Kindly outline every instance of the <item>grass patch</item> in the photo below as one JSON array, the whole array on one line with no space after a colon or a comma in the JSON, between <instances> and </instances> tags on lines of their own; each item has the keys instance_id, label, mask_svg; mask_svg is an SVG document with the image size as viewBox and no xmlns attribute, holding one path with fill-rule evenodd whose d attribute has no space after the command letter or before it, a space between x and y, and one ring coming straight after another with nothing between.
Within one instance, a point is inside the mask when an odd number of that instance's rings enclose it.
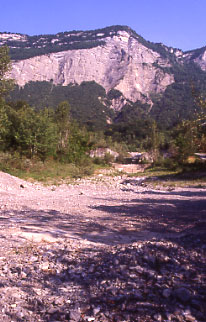
<instances>
[{"instance_id":1,"label":"grass patch","mask_svg":"<svg viewBox=\"0 0 206 322\"><path fill-rule=\"evenodd\" d=\"M180 169L172 170L162 167L151 167L140 173L136 173L128 174L128 177L146 177L144 184L149 186L153 188L164 187L187 187L206 188L206 171L203 167L198 168Z\"/></svg>"},{"instance_id":2,"label":"grass patch","mask_svg":"<svg viewBox=\"0 0 206 322\"><path fill-rule=\"evenodd\" d=\"M196 169L188 171L183 169L184 170L169 171L171 170L157 168L157 169L153 168L155 169L149 169L145 172L146 178L147 176L146 183L150 184L154 187L160 186L165 187L189 187L206 188L206 171L202 171L202 169Z\"/></svg>"},{"instance_id":3,"label":"grass patch","mask_svg":"<svg viewBox=\"0 0 206 322\"><path fill-rule=\"evenodd\" d=\"M63 182L69 183L72 179L81 178L93 174L94 170L93 164L87 160L84 164L77 165L73 164L63 163L53 160L49 160L44 162L38 160L32 159L20 158L19 156L0 153L0 170L28 181L38 181L42 182L46 184L59 184Z\"/></svg>"}]
</instances>

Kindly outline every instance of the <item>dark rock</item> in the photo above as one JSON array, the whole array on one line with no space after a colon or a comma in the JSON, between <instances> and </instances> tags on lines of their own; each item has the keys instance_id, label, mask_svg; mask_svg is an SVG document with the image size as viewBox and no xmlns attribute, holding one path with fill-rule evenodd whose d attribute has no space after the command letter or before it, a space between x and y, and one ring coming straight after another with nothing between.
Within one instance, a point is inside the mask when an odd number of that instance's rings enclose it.
<instances>
[{"instance_id":1,"label":"dark rock","mask_svg":"<svg viewBox=\"0 0 206 322\"><path fill-rule=\"evenodd\" d=\"M176 289L173 294L174 294L174 295L177 299L183 303L187 303L191 298L191 294L189 290L183 287Z\"/></svg>"},{"instance_id":2,"label":"dark rock","mask_svg":"<svg viewBox=\"0 0 206 322\"><path fill-rule=\"evenodd\" d=\"M191 302L191 306L198 310L201 310L201 302L195 299L192 299Z\"/></svg>"},{"instance_id":3,"label":"dark rock","mask_svg":"<svg viewBox=\"0 0 206 322\"><path fill-rule=\"evenodd\" d=\"M172 293L171 289L167 288L163 290L162 294L164 298L169 298L170 297Z\"/></svg>"}]
</instances>

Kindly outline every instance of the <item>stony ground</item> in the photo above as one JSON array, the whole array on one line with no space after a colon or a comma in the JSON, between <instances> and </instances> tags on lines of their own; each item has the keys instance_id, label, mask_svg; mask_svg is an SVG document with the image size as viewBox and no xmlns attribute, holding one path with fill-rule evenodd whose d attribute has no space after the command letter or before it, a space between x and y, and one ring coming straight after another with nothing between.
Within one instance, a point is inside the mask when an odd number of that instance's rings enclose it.
<instances>
[{"instance_id":1,"label":"stony ground","mask_svg":"<svg viewBox=\"0 0 206 322\"><path fill-rule=\"evenodd\" d=\"M196 188L154 189L144 184L144 179L121 177L111 177L99 176L85 180L77 180L75 185L65 185L44 187L39 184L32 184L0 172L0 321L20 321L24 322L51 321L92 321L96 322L151 321L206 321L206 189Z\"/></svg>"}]
</instances>

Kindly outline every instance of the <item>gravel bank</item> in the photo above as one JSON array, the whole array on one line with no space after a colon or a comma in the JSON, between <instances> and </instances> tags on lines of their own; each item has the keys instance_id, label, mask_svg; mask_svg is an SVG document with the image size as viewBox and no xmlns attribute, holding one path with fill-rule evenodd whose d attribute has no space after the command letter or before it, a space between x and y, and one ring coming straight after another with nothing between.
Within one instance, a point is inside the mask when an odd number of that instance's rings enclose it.
<instances>
[{"instance_id":1,"label":"gravel bank","mask_svg":"<svg viewBox=\"0 0 206 322\"><path fill-rule=\"evenodd\" d=\"M0 173L0 224L1 228L0 259L0 321L36 321L93 321L97 322L126 321L206 321L206 190L194 188L167 190L153 190L149 186L144 187L138 178L114 177L99 176L88 179L77 180L75 185L66 185L45 187L39 184L28 183L4 173Z\"/></svg>"}]
</instances>

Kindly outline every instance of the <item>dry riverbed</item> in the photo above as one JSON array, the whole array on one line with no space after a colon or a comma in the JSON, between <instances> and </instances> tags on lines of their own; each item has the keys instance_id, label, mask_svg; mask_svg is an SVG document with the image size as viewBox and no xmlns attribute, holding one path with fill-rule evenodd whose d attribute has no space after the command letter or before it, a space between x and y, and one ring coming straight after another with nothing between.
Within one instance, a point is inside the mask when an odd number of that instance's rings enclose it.
<instances>
[{"instance_id":1,"label":"dry riverbed","mask_svg":"<svg viewBox=\"0 0 206 322\"><path fill-rule=\"evenodd\" d=\"M20 321L24 322L51 321L93 321L98 322L149 321L206 321L206 188L161 188L155 189L150 186L144 186L144 178L97 176L87 179L76 180L75 184L46 187L40 184L26 182L4 173L0 173L0 289L0 321Z\"/></svg>"}]
</instances>

